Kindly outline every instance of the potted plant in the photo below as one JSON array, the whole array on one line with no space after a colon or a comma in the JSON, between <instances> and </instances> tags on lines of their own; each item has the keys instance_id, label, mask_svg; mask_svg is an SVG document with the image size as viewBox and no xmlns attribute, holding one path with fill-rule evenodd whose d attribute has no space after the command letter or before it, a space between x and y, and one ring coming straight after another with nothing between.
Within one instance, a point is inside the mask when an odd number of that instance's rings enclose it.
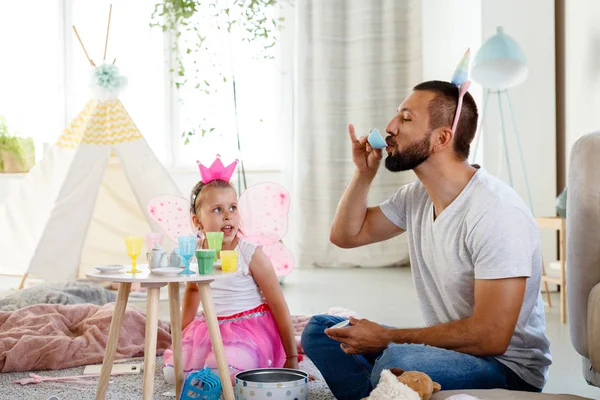
<instances>
[{"instance_id":1,"label":"potted plant","mask_svg":"<svg viewBox=\"0 0 600 400\"><path fill-rule=\"evenodd\" d=\"M17 173L28 172L33 165L35 160L34 143L32 138L23 138L15 136L9 134L8 126L4 117L0 116L0 173Z\"/></svg>"}]
</instances>

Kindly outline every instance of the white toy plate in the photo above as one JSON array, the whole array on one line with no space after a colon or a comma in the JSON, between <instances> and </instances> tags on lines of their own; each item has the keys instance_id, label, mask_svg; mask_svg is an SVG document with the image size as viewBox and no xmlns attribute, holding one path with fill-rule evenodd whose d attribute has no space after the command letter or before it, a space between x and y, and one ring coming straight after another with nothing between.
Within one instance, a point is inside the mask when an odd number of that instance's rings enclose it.
<instances>
[{"instance_id":1,"label":"white toy plate","mask_svg":"<svg viewBox=\"0 0 600 400\"><path fill-rule=\"evenodd\" d=\"M93 267L95 268L99 271L104 272L118 272L124 269L125 266L123 265L101 265Z\"/></svg>"}]
</instances>

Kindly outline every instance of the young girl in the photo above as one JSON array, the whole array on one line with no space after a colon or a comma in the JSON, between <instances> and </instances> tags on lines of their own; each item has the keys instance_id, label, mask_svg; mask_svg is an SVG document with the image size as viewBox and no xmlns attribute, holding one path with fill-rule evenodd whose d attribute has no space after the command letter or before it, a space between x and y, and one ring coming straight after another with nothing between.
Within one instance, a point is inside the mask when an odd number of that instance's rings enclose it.
<instances>
[{"instance_id":1,"label":"young girl","mask_svg":"<svg viewBox=\"0 0 600 400\"><path fill-rule=\"evenodd\" d=\"M298 355L291 317L272 264L260 247L237 237L240 220L237 208L237 196L234 188L227 181L216 179L205 184L200 180L193 189L190 202L193 225L201 232L224 232L222 250L238 250L238 264L236 273L210 283L231 376L245 370L257 368L298 368ZM216 372L217 364L212 349L207 325L203 316L195 318L201 301L196 283L187 283L183 299L182 314L182 341L184 373L199 370L207 366ZM170 348L165 352L163 371L168 382L174 384L173 356ZM207 242L203 240L198 244L207 249Z\"/></svg>"}]
</instances>

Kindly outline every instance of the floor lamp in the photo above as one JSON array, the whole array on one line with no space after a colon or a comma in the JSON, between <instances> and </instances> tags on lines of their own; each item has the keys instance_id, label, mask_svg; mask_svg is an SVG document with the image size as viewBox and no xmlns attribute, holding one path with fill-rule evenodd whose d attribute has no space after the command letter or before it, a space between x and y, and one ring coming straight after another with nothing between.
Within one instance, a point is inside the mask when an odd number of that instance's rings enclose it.
<instances>
[{"instance_id":1,"label":"floor lamp","mask_svg":"<svg viewBox=\"0 0 600 400\"><path fill-rule=\"evenodd\" d=\"M521 167L526 187L528 200L531 211L533 212L533 205L530 187L524 162L522 147L514 114L509 95L508 89L521 83L527 78L528 70L525 55L516 41L504 33L502 27L498 27L496 34L489 38L480 48L473 62L471 73L472 79L484 88L484 93L481 123L475 143L475 148L472 158L475 159L481 139L481 130L486 117L487 108L491 100L496 96L500 118L504 153L510 185L514 187L508 147L507 132L505 120L505 113L503 101L507 104L506 113L510 119L517 144Z\"/></svg>"}]
</instances>

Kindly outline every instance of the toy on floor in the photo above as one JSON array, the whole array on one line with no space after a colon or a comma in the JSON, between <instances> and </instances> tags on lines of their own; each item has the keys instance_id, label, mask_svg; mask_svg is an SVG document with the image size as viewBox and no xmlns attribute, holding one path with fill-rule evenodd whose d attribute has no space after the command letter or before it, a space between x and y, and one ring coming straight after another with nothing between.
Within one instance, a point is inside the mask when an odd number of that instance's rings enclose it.
<instances>
[{"instance_id":1,"label":"toy on floor","mask_svg":"<svg viewBox=\"0 0 600 400\"><path fill-rule=\"evenodd\" d=\"M95 380L87 379L88 378L98 378L99 374L93 375L64 376L55 377L38 375L34 373L29 373L30 378L25 378L18 380L12 382L15 384L25 385L32 384L37 384L45 382L73 383L75 383L86 385L97 385L99 381ZM111 374L112 376L121 374Z\"/></svg>"},{"instance_id":2,"label":"toy on floor","mask_svg":"<svg viewBox=\"0 0 600 400\"><path fill-rule=\"evenodd\" d=\"M207 367L197 372L190 374L185 381L179 400L219 400L221 396L222 386L219 377L210 371L211 370Z\"/></svg>"},{"instance_id":3,"label":"toy on floor","mask_svg":"<svg viewBox=\"0 0 600 400\"><path fill-rule=\"evenodd\" d=\"M406 372L399 368L393 368L391 369L382 371L379 383L367 399L372 400L429 400L432 394L441 390L441 386L432 380L428 375L421 372L413 371Z\"/></svg>"}]
</instances>

